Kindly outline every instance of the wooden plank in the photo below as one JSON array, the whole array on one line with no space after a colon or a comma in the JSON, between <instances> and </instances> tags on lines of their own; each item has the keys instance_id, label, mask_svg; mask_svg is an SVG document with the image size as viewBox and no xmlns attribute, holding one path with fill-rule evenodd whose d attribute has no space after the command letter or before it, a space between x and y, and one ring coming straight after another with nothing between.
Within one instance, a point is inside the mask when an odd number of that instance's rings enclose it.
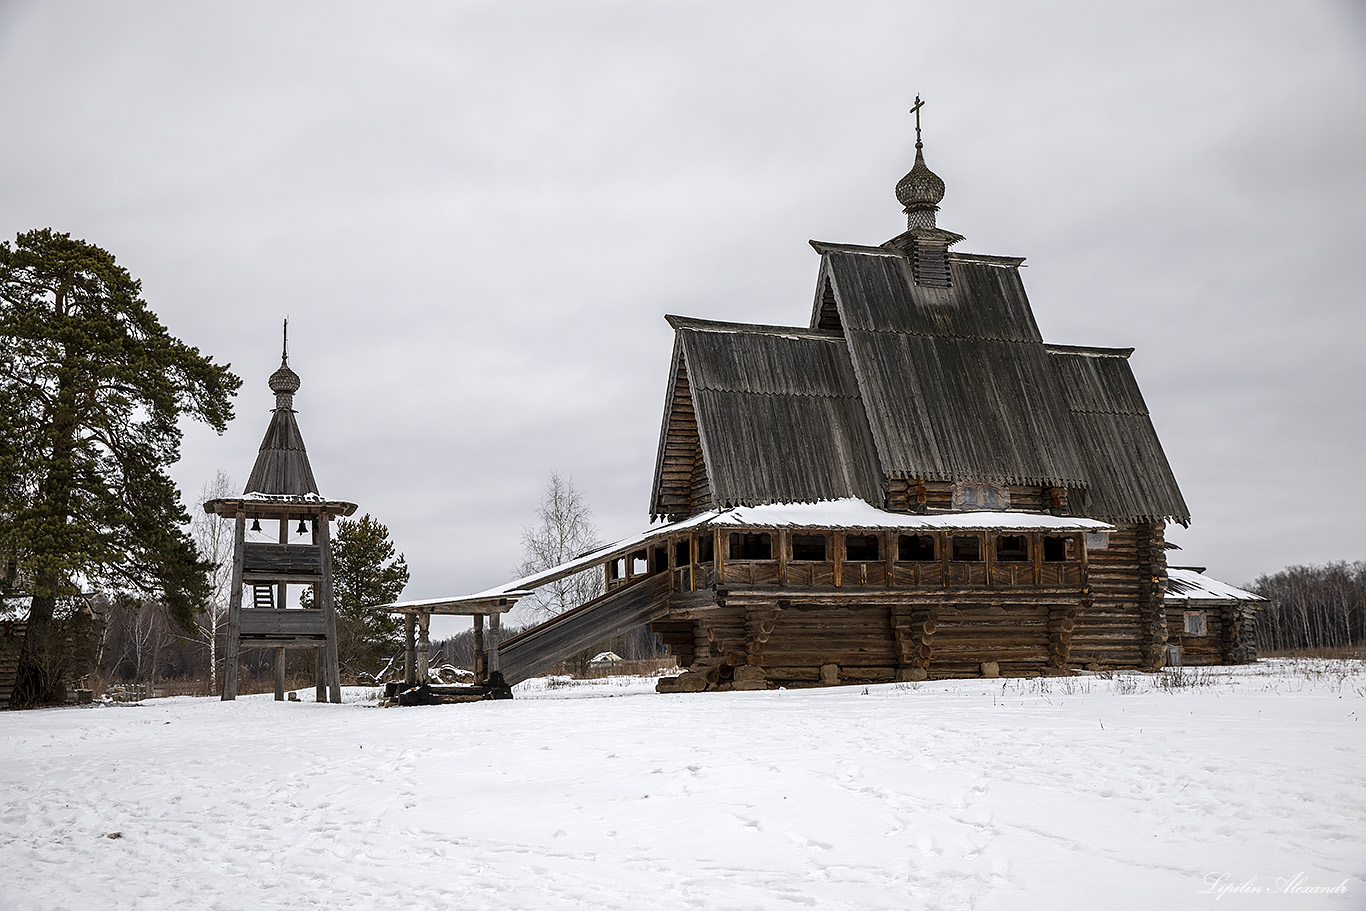
<instances>
[{"instance_id":1,"label":"wooden plank","mask_svg":"<svg viewBox=\"0 0 1366 911\"><path fill-rule=\"evenodd\" d=\"M272 574L317 577L322 573L322 556L319 546L306 544L292 545L287 543L288 529L287 520L281 519L281 525L285 530L282 536L286 539L276 544L257 542L245 543L244 572L250 574Z\"/></svg>"},{"instance_id":2,"label":"wooden plank","mask_svg":"<svg viewBox=\"0 0 1366 911\"><path fill-rule=\"evenodd\" d=\"M295 638L315 635L320 641L326 634L325 619L321 610L313 609L262 609L250 608L240 610L239 627L239 637L259 639L275 636Z\"/></svg>"},{"instance_id":3,"label":"wooden plank","mask_svg":"<svg viewBox=\"0 0 1366 911\"><path fill-rule=\"evenodd\" d=\"M502 649L502 667L505 680L511 685L522 681L597 642L668 614L669 584L667 573L653 576L644 577L628 586L620 588L509 639Z\"/></svg>"},{"instance_id":4,"label":"wooden plank","mask_svg":"<svg viewBox=\"0 0 1366 911\"><path fill-rule=\"evenodd\" d=\"M234 538L234 551L230 590L228 617L228 630L221 701L232 701L236 699L238 665L241 642L240 616L242 609L244 550L246 523L245 513L239 510L235 515Z\"/></svg>"},{"instance_id":5,"label":"wooden plank","mask_svg":"<svg viewBox=\"0 0 1366 911\"><path fill-rule=\"evenodd\" d=\"M337 646L336 615L332 574L332 561L330 539L330 519L322 516L316 524L318 539L322 557L322 578L319 586L321 607L324 613L326 632L325 659L325 667L328 684L330 702L340 704L341 700L340 668Z\"/></svg>"}]
</instances>

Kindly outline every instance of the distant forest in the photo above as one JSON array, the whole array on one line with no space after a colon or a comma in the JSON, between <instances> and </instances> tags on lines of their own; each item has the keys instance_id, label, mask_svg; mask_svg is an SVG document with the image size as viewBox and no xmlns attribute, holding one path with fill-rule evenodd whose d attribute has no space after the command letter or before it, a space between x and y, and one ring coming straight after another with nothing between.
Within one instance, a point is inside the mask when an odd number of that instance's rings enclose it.
<instances>
[{"instance_id":1,"label":"distant forest","mask_svg":"<svg viewBox=\"0 0 1366 911\"><path fill-rule=\"evenodd\" d=\"M1263 654L1292 650L1343 649L1366 645L1366 561L1348 562L1340 561L1324 565L1292 566L1274 574L1259 576L1249 589L1272 602L1259 610L1256 623L1259 652Z\"/></svg>"}]
</instances>

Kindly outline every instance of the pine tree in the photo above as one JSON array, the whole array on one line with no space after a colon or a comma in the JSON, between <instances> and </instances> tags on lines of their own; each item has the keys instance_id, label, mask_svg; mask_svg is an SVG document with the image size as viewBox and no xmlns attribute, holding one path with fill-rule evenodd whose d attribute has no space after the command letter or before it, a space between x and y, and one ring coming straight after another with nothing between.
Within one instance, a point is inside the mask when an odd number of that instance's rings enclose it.
<instances>
[{"instance_id":1,"label":"pine tree","mask_svg":"<svg viewBox=\"0 0 1366 911\"><path fill-rule=\"evenodd\" d=\"M5 576L26 581L31 598L28 629L11 702L30 706L56 697L52 647L64 638L55 634L54 619L74 614L83 589L96 589L118 598L161 601L180 626L188 631L206 596L205 568L183 526L189 519L166 468L178 459L182 416L202 420L221 434L232 415L231 398L241 382L227 368L170 335L141 298L141 286L104 249L43 228L0 244L0 494L0 548L10 560Z\"/></svg>"},{"instance_id":2,"label":"pine tree","mask_svg":"<svg viewBox=\"0 0 1366 911\"><path fill-rule=\"evenodd\" d=\"M387 526L366 514L359 519L340 518L332 545L333 585L337 619L338 654L343 673L349 677L377 667L403 647L403 624L399 617L366 609L371 606L397 600L409 580L409 571L402 553L396 555ZM311 591L306 590L300 603L304 606L312 606Z\"/></svg>"}]
</instances>

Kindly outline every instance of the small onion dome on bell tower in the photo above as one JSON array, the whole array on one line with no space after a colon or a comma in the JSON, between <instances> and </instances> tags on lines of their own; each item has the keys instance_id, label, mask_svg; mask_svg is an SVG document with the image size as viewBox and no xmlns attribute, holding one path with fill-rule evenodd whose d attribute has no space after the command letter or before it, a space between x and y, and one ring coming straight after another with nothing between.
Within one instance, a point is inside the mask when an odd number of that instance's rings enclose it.
<instances>
[{"instance_id":1,"label":"small onion dome on bell tower","mask_svg":"<svg viewBox=\"0 0 1366 911\"><path fill-rule=\"evenodd\" d=\"M896 195L907 218L907 230L882 245L900 253L909 259L916 284L931 287L949 288L951 284L952 272L948 256L948 248L964 239L961 235L939 228L936 223L936 214L945 193L945 182L925 165L921 135L920 110L923 104L918 94L911 112L916 115L916 152L913 168L896 184Z\"/></svg>"},{"instance_id":2,"label":"small onion dome on bell tower","mask_svg":"<svg viewBox=\"0 0 1366 911\"><path fill-rule=\"evenodd\" d=\"M297 392L301 385L300 377L288 366L287 355L282 359L282 365L268 379L269 388L276 394L277 408L292 409L293 394Z\"/></svg>"}]
</instances>

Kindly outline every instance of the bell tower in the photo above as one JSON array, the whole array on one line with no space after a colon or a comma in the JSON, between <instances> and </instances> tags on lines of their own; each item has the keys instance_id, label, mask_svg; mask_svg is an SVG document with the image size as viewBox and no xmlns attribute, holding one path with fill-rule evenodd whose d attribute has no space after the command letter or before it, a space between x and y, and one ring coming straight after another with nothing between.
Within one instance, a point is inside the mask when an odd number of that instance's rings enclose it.
<instances>
[{"instance_id":1,"label":"bell tower","mask_svg":"<svg viewBox=\"0 0 1366 911\"><path fill-rule=\"evenodd\" d=\"M357 504L320 497L293 408L293 399L302 382L288 364L286 320L281 365L267 381L277 401L245 490L241 497L213 499L202 504L206 512L235 522L233 559L228 616L228 636L221 698L227 702L236 699L240 652L242 648L269 648L275 650L275 700L285 700L285 654L291 648L312 649L316 656L316 701L341 702L329 524L335 517L353 515ZM313 591L313 608L288 608L287 597L290 585L310 586ZM276 541L247 540L249 519L252 534L262 534L262 521L279 523ZM245 587L252 589L250 606L243 605Z\"/></svg>"}]
</instances>

